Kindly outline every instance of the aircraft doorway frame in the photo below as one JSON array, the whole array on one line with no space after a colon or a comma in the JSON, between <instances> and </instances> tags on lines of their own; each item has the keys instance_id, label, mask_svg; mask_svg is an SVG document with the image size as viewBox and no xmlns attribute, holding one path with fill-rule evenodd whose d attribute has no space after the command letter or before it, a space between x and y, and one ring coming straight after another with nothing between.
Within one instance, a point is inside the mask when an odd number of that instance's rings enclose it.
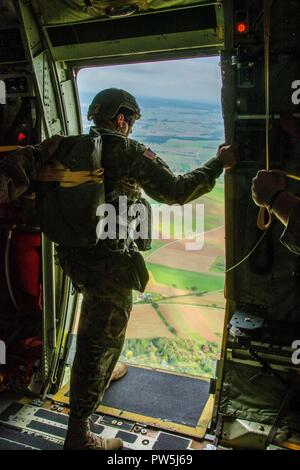
<instances>
[{"instance_id":1,"label":"aircraft doorway frame","mask_svg":"<svg viewBox=\"0 0 300 470\"><path fill-rule=\"evenodd\" d=\"M121 48L121 40L104 42L100 48L98 43L62 46L53 44L56 25L44 25L37 23L37 16L31 5L16 1L17 9L23 24L23 36L27 51L27 55L33 67L35 80L35 87L41 112L44 117L41 138L56 133L62 133L67 135L81 133L82 127L78 103L78 94L76 82L77 71L83 67L115 65L145 61L149 62L173 59L178 59L219 55L224 46L224 13L223 2L212 2L201 5L180 8L181 12L193 15L195 8L209 7L214 9L216 17L216 27L195 31L172 32L167 34L161 34L151 37L124 40ZM49 331L55 331L55 322L48 325L44 311L44 321L47 326L44 330L44 354L47 358L48 372L48 382L44 390L44 397L51 385L57 387L61 386L60 373L62 366L60 358L69 357L72 346L72 320L76 309L74 299L70 303L67 298L70 294L70 286L67 282L63 282L63 290L57 288L57 316L62 320L57 330L56 342L51 346L49 355L48 343ZM42 50L37 49L38 40L43 46ZM45 79L47 83L47 96L45 96ZM163 14L158 12L150 14L159 15ZM222 349L221 363L224 354Z\"/></svg>"}]
</instances>

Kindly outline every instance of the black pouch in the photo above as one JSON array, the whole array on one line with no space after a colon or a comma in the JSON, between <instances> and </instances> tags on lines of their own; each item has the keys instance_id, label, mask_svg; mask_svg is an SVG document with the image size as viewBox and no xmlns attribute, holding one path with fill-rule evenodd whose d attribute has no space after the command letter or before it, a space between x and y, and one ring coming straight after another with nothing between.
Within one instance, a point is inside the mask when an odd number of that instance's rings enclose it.
<instances>
[{"instance_id":1,"label":"black pouch","mask_svg":"<svg viewBox=\"0 0 300 470\"><path fill-rule=\"evenodd\" d=\"M144 233L142 238L136 238L134 235L134 240L140 252L141 251L147 251L151 249L152 237L152 209L150 204L146 199L141 197L137 202L137 203L142 205L144 209L142 214L141 215L141 216L146 218L147 220L146 226L147 230L147 233ZM136 229L140 234L140 225L138 225Z\"/></svg>"},{"instance_id":2,"label":"black pouch","mask_svg":"<svg viewBox=\"0 0 300 470\"><path fill-rule=\"evenodd\" d=\"M122 261L118 265L118 270L113 270L112 275L116 280L118 284L121 287L135 290L140 292L144 292L146 286L149 279L149 275L147 270L143 256L137 251L130 251L132 250L122 253Z\"/></svg>"},{"instance_id":3,"label":"black pouch","mask_svg":"<svg viewBox=\"0 0 300 470\"><path fill-rule=\"evenodd\" d=\"M144 291L149 280L149 274L143 257L138 251L129 252L132 259L132 271L134 283L134 285L133 289L141 292L145 292Z\"/></svg>"}]
</instances>

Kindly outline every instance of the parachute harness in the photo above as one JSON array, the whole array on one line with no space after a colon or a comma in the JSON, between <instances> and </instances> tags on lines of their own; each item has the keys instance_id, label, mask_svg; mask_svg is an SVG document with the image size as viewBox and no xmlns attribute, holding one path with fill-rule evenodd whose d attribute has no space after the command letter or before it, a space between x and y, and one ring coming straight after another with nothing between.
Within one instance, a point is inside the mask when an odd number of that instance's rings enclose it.
<instances>
[{"instance_id":1,"label":"parachute harness","mask_svg":"<svg viewBox=\"0 0 300 470\"><path fill-rule=\"evenodd\" d=\"M46 182L60 182L60 187L72 187L88 182L94 182L102 184L104 179L104 169L102 168L91 171L72 171L68 169L62 168L49 167L42 169L37 178L37 181Z\"/></svg>"}]
</instances>

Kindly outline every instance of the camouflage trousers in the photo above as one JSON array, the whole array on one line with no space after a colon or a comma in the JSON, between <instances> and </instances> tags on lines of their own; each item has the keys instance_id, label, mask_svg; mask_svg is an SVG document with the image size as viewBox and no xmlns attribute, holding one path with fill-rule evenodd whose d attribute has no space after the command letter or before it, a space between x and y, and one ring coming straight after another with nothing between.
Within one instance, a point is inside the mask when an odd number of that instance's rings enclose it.
<instances>
[{"instance_id":1,"label":"camouflage trousers","mask_svg":"<svg viewBox=\"0 0 300 470\"><path fill-rule=\"evenodd\" d=\"M130 289L123 290L123 302L115 302L113 297L108 298L98 288L82 287L83 301L77 336L77 348L71 374L70 397L70 414L72 418L79 419L87 418L97 409L103 398L104 392L121 352L132 305L132 294Z\"/></svg>"}]
</instances>

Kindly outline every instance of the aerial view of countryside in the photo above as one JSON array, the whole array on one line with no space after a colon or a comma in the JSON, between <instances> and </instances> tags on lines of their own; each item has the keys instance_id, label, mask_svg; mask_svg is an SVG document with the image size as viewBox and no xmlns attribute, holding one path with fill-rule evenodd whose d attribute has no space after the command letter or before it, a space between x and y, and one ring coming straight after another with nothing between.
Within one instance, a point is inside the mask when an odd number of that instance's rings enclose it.
<instances>
[{"instance_id":1,"label":"aerial view of countryside","mask_svg":"<svg viewBox=\"0 0 300 470\"><path fill-rule=\"evenodd\" d=\"M153 241L151 250L144 253L150 276L150 280L143 294L134 291L134 306L129 323L126 339L121 358L129 363L206 377L213 376L215 361L219 358L224 318L224 188L222 175L212 191L193 202L194 210L196 204L204 204L204 216L203 233L197 233L195 239L204 238L204 244L201 250L186 250L186 243L192 240L176 239L175 220L171 221L169 227L160 226L155 228L156 237ZM218 145L223 142L223 123L220 104L171 98L137 96L142 112L142 119L136 122L132 138L140 141L165 160L175 174L182 174L201 166L209 159L215 155ZM95 93L82 91L79 86L84 131L87 132L89 124L86 119L87 107ZM171 230L171 237L166 240L164 230ZM197 227L197 220L191 220L192 226ZM149 200L154 208L159 203Z\"/></svg>"}]
</instances>

